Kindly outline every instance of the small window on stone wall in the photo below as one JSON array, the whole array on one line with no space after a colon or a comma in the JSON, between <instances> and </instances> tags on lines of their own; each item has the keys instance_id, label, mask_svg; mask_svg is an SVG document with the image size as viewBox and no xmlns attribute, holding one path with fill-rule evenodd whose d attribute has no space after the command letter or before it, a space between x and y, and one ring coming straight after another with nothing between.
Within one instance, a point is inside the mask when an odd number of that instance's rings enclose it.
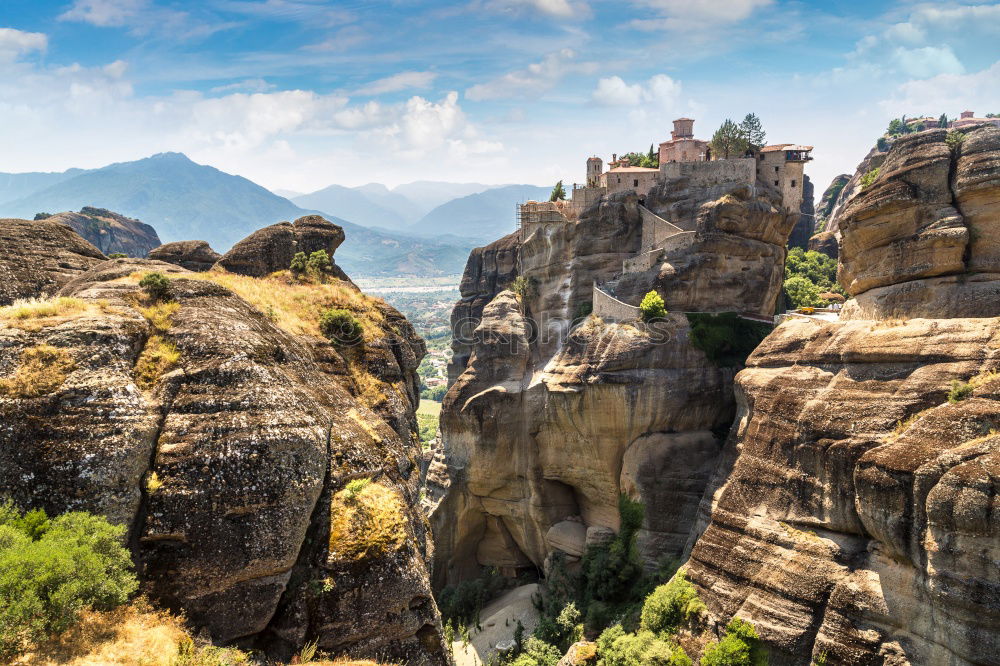
<instances>
[{"instance_id":1,"label":"small window on stone wall","mask_svg":"<svg viewBox=\"0 0 1000 666\"><path fill-rule=\"evenodd\" d=\"M779 167L777 166L776 167L775 165L774 170L776 174L779 170Z\"/></svg>"},{"instance_id":2,"label":"small window on stone wall","mask_svg":"<svg viewBox=\"0 0 1000 666\"><path fill-rule=\"evenodd\" d=\"M633 187L638 187L639 185L639 181L638 179L634 179Z\"/></svg>"},{"instance_id":3,"label":"small window on stone wall","mask_svg":"<svg viewBox=\"0 0 1000 666\"><path fill-rule=\"evenodd\" d=\"M796 187L796 181L797 180L793 179L791 181L791 186L792 188Z\"/></svg>"},{"instance_id":4,"label":"small window on stone wall","mask_svg":"<svg viewBox=\"0 0 1000 666\"><path fill-rule=\"evenodd\" d=\"M779 186L779 181L775 180L777 181L774 181L774 185L777 186Z\"/></svg>"}]
</instances>

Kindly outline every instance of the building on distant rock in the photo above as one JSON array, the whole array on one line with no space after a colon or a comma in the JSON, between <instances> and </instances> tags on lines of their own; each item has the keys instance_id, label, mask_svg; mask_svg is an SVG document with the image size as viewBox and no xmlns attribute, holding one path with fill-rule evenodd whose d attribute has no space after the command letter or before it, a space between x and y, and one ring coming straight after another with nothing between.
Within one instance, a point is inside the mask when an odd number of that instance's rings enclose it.
<instances>
[{"instance_id":1,"label":"building on distant rock","mask_svg":"<svg viewBox=\"0 0 1000 666\"><path fill-rule=\"evenodd\" d=\"M659 144L659 161L660 165L670 162L706 161L710 158L708 142L694 138L693 129L694 120L689 118L680 118L673 121L674 129L671 133L671 139Z\"/></svg>"},{"instance_id":2,"label":"building on distant rock","mask_svg":"<svg viewBox=\"0 0 1000 666\"><path fill-rule=\"evenodd\" d=\"M604 163L600 157L592 156L586 160L586 177L584 186L574 183L570 200L555 203L530 201L518 207L518 227L535 222L560 220L568 223L577 219L582 211L597 203L605 196L633 190L642 200L657 183L685 176L692 183L700 186L744 181L751 188L760 181L781 191L783 207L792 212L798 211L803 201L804 164L810 160L812 147L795 144L776 144L752 151L742 157L730 159L713 159L708 141L694 138L692 118L674 119L670 140L659 143L659 168L633 166L627 158L613 155L607 171L603 171Z\"/></svg>"},{"instance_id":3,"label":"building on distant rock","mask_svg":"<svg viewBox=\"0 0 1000 666\"><path fill-rule=\"evenodd\" d=\"M1000 128L1000 118L976 118L974 112L970 110L966 110L961 113L959 118L949 123L949 127L955 129L959 129L976 125L990 123Z\"/></svg>"}]
</instances>

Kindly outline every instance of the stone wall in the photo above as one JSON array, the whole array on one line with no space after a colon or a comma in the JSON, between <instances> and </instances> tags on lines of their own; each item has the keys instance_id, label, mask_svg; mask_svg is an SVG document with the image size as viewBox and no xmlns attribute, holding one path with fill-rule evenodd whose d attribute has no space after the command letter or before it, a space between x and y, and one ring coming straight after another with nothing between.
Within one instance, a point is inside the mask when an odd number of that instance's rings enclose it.
<instances>
[{"instance_id":1,"label":"stone wall","mask_svg":"<svg viewBox=\"0 0 1000 666\"><path fill-rule=\"evenodd\" d=\"M662 247L663 242L668 238L684 230L665 220L641 205L639 209L642 221L642 238L640 252L648 252Z\"/></svg>"},{"instance_id":2,"label":"stone wall","mask_svg":"<svg viewBox=\"0 0 1000 666\"><path fill-rule=\"evenodd\" d=\"M751 158L741 158L724 160L688 162L671 162L660 165L660 178L664 180L684 177L688 179L691 185L705 187L724 183L735 182L753 185L756 180L756 173L755 160Z\"/></svg>"},{"instance_id":3,"label":"stone wall","mask_svg":"<svg viewBox=\"0 0 1000 666\"><path fill-rule=\"evenodd\" d=\"M617 322L634 320L639 318L640 310L638 307L629 305L611 296L594 284L593 291L593 313L602 319Z\"/></svg>"}]
</instances>

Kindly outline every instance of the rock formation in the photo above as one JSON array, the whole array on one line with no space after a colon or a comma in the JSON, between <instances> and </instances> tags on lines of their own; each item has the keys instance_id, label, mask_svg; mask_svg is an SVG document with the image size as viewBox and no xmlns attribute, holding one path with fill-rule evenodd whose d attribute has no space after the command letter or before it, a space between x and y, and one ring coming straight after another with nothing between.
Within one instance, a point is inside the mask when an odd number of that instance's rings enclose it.
<instances>
[{"instance_id":1,"label":"rock formation","mask_svg":"<svg viewBox=\"0 0 1000 666\"><path fill-rule=\"evenodd\" d=\"M106 260L104 254L63 223L52 219L32 221L13 219L0 219L0 306L8 305L16 300L52 295L71 279L96 264Z\"/></svg>"},{"instance_id":2,"label":"rock formation","mask_svg":"<svg viewBox=\"0 0 1000 666\"><path fill-rule=\"evenodd\" d=\"M826 229L829 220L840 197L841 193L851 180L851 174L840 174L833 179L823 194L819 205L816 211L816 228L821 231Z\"/></svg>"},{"instance_id":3,"label":"rock formation","mask_svg":"<svg viewBox=\"0 0 1000 666\"><path fill-rule=\"evenodd\" d=\"M237 243L219 260L218 265L228 271L242 275L261 277L280 270L287 270L296 252L303 252L307 255L323 249L332 260L335 250L343 243L345 236L342 228L329 222L318 215L311 215L297 219L294 223L282 222L259 230ZM349 279L334 262L332 272L337 278Z\"/></svg>"},{"instance_id":4,"label":"rock formation","mask_svg":"<svg viewBox=\"0 0 1000 666\"><path fill-rule=\"evenodd\" d=\"M793 229L788 242L789 247L799 247L807 250L809 242L816 228L817 220L816 211L814 207L814 186L809 176L805 175L802 182L802 194L803 198L800 208L801 214Z\"/></svg>"},{"instance_id":5,"label":"rock formation","mask_svg":"<svg viewBox=\"0 0 1000 666\"><path fill-rule=\"evenodd\" d=\"M223 256L214 251L206 241L197 240L193 241L179 241L160 245L149 252L148 259L174 264L195 272L207 271L213 267Z\"/></svg>"},{"instance_id":6,"label":"rock formation","mask_svg":"<svg viewBox=\"0 0 1000 666\"><path fill-rule=\"evenodd\" d=\"M614 288L616 297L635 304L653 287L665 297L669 311L734 311L770 314L780 293L786 238L800 215L779 210L779 194L761 183L755 195L746 184L723 182L707 187L682 178L661 183L645 196L644 207L688 232L686 245L665 249L662 258L647 269L622 272L622 262L637 256L644 226L638 198L631 191L607 197L574 221L536 224L472 253L462 281L462 298L452 313L456 336L451 374L455 380L445 400L441 418L446 469L432 467L429 477L435 532L435 583L439 585L474 576L482 565L513 573L522 568L542 568L549 554L560 549L572 563L581 554L586 540L605 538L619 528L618 497L623 492L646 503L646 520L638 539L648 563L665 554L680 555L695 521L700 498L717 461L722 442L715 434L726 429L735 411L731 387L735 367L718 367L689 341L691 326L685 314L671 314L655 327L589 318L576 327L572 322L589 312L595 282ZM520 294L507 290L517 277Z\"/></svg>"},{"instance_id":7,"label":"rock formation","mask_svg":"<svg viewBox=\"0 0 1000 666\"><path fill-rule=\"evenodd\" d=\"M220 272L199 274L159 261L124 259L110 261L59 222L0 222L5 250L0 271L15 278L27 263L41 290L60 285L67 309L27 319L0 319L0 489L24 508L42 507L52 514L78 509L97 512L127 526L144 592L172 608L183 610L194 628L215 641L257 647L284 658L312 639L324 650L411 664L446 664L439 617L431 595L428 569L429 531L418 506L417 367L425 348L403 316L382 302L364 297L352 286L267 283ZM284 288L329 290L322 299L340 300L364 322L365 343L340 349L285 322L299 311L265 312L251 300L255 294ZM169 275L174 306L157 306L138 288L138 277L151 270ZM257 246L265 258L286 250ZM24 296L29 282L14 280ZM65 267L79 267L71 281Z\"/></svg>"},{"instance_id":8,"label":"rock formation","mask_svg":"<svg viewBox=\"0 0 1000 666\"><path fill-rule=\"evenodd\" d=\"M1000 296L993 241L1000 212L1000 129L985 127L968 130L960 144L938 129L900 137L884 158L877 179L856 195L840 215L842 284L853 296L839 321L793 320L783 323L756 350L736 379L737 416L718 470L706 494L686 567L713 621L723 624L736 615L753 623L770 651L770 663L807 664L825 654L827 663L874 664L995 664L1000 653L1000 437L999 320Z\"/></svg>"},{"instance_id":9,"label":"rock formation","mask_svg":"<svg viewBox=\"0 0 1000 666\"><path fill-rule=\"evenodd\" d=\"M144 257L151 250L162 243L153 227L138 220L126 217L102 208L84 207L78 212L65 212L51 216L47 219L64 223L70 227L86 240L106 254L122 253L132 257Z\"/></svg>"}]
</instances>

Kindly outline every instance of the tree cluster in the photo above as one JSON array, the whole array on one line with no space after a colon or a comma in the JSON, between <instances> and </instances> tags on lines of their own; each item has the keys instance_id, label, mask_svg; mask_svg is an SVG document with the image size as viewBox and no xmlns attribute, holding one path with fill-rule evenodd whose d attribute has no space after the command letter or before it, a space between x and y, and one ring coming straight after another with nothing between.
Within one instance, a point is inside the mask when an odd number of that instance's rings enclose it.
<instances>
[{"instance_id":1,"label":"tree cluster","mask_svg":"<svg viewBox=\"0 0 1000 666\"><path fill-rule=\"evenodd\" d=\"M729 159L744 156L748 150L761 148L765 143L766 135L759 117L752 113L748 113L741 122L737 123L727 118L713 135L709 145L713 155L717 158Z\"/></svg>"}]
</instances>

